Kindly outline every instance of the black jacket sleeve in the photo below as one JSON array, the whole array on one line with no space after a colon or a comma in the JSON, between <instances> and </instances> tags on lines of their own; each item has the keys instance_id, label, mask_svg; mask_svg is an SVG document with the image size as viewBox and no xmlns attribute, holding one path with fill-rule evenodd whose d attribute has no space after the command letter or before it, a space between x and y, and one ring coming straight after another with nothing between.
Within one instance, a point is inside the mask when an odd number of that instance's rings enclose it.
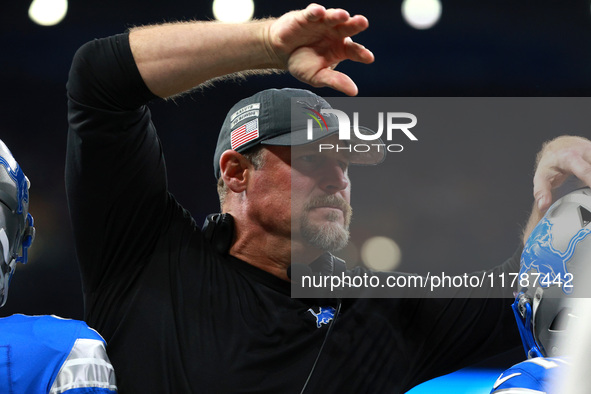
<instances>
[{"instance_id":1,"label":"black jacket sleeve","mask_svg":"<svg viewBox=\"0 0 591 394\"><path fill-rule=\"evenodd\" d=\"M67 86L69 130L68 134L66 168L66 189L85 294L109 291L118 295L140 271L160 232L166 225L167 211L170 207L170 197L168 193L164 159L160 143L151 119L146 103L155 97L144 84L133 58L127 33L89 42L80 48L74 57Z\"/></svg>"}]
</instances>

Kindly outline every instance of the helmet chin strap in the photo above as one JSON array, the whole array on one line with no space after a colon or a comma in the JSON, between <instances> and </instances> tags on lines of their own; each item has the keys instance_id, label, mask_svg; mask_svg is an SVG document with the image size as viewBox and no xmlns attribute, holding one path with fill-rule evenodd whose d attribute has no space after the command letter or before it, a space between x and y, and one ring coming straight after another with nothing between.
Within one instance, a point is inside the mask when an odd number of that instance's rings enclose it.
<instances>
[{"instance_id":1,"label":"helmet chin strap","mask_svg":"<svg viewBox=\"0 0 591 394\"><path fill-rule=\"evenodd\" d=\"M534 338L532 324L532 318L533 314L531 300L522 290L516 297L512 307L516 318L517 324L524 348L526 354L528 359L538 357L545 357Z\"/></svg>"}]
</instances>

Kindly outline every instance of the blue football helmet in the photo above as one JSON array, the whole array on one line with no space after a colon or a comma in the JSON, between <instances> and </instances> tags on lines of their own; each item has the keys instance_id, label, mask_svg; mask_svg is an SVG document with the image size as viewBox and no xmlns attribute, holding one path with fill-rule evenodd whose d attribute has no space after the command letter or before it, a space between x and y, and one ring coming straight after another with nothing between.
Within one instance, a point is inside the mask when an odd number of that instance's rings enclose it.
<instances>
[{"instance_id":1,"label":"blue football helmet","mask_svg":"<svg viewBox=\"0 0 591 394\"><path fill-rule=\"evenodd\" d=\"M5 144L0 140L0 249L1 253L0 262L0 306L4 306L6 301L10 282L16 266L17 262L27 263L27 251L33 241L35 233L33 218L28 212L29 202L29 181Z\"/></svg>"},{"instance_id":2,"label":"blue football helmet","mask_svg":"<svg viewBox=\"0 0 591 394\"><path fill-rule=\"evenodd\" d=\"M526 243L521 257L519 277L519 285L521 289L512 306L515 314L527 357L551 357L564 355L560 345L567 334L572 319L577 317L577 311L573 310L575 297L589 297L591 291L582 283L577 281L587 267L591 268L591 202L591 189L584 188L569 193L554 203L532 232Z\"/></svg>"}]
</instances>

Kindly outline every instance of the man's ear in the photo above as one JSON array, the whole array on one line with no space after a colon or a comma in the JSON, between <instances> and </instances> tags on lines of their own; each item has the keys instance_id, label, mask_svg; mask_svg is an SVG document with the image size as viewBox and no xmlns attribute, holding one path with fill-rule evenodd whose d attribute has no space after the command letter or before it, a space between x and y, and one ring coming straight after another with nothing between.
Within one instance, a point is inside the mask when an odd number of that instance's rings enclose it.
<instances>
[{"instance_id":1,"label":"man's ear","mask_svg":"<svg viewBox=\"0 0 591 394\"><path fill-rule=\"evenodd\" d=\"M236 193L240 193L246 189L248 178L249 170L252 170L253 166L252 163L241 154L233 150L227 150L220 156L220 169L222 178L229 189Z\"/></svg>"}]
</instances>

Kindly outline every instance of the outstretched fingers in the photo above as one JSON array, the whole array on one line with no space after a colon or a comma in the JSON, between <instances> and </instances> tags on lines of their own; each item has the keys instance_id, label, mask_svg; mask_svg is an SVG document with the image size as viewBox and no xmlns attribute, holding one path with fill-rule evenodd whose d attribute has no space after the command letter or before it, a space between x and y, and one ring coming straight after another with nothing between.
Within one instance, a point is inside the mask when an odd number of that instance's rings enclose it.
<instances>
[{"instance_id":1,"label":"outstretched fingers","mask_svg":"<svg viewBox=\"0 0 591 394\"><path fill-rule=\"evenodd\" d=\"M313 86L327 86L351 95L357 95L357 87L349 77L339 72L334 71L334 67L343 60L350 60L367 64L374 61L374 56L367 48L354 42L351 38L369 26L368 19L360 15L352 16L344 9L327 9L317 4L311 4L305 9L288 13L271 23L267 31L269 52L271 59L286 68L298 79Z\"/></svg>"},{"instance_id":2,"label":"outstretched fingers","mask_svg":"<svg viewBox=\"0 0 591 394\"><path fill-rule=\"evenodd\" d=\"M360 62L366 64L372 63L375 59L373 53L361 44L355 43L349 36L345 41L345 53L347 58L353 61Z\"/></svg>"},{"instance_id":3,"label":"outstretched fingers","mask_svg":"<svg viewBox=\"0 0 591 394\"><path fill-rule=\"evenodd\" d=\"M313 3L303 10L301 14L304 18L299 20L302 25L307 22L314 23L320 23L329 28L334 28L337 33L342 37L352 36L364 30L369 26L369 22L364 16L358 15L351 17L349 13L343 9L325 9L323 6Z\"/></svg>"},{"instance_id":4,"label":"outstretched fingers","mask_svg":"<svg viewBox=\"0 0 591 394\"><path fill-rule=\"evenodd\" d=\"M324 21L328 26L332 27L348 22L352 19L347 11L343 9L328 9L324 17Z\"/></svg>"},{"instance_id":5,"label":"outstretched fingers","mask_svg":"<svg viewBox=\"0 0 591 394\"><path fill-rule=\"evenodd\" d=\"M369 26L369 22L366 17L360 15L356 15L347 20L335 26L336 30L341 37L351 37L356 35L366 30Z\"/></svg>"},{"instance_id":6,"label":"outstretched fingers","mask_svg":"<svg viewBox=\"0 0 591 394\"><path fill-rule=\"evenodd\" d=\"M322 6L318 4L312 3L305 8L302 13L305 19L310 22L314 22L318 21L323 18L326 14L326 9Z\"/></svg>"},{"instance_id":7,"label":"outstretched fingers","mask_svg":"<svg viewBox=\"0 0 591 394\"><path fill-rule=\"evenodd\" d=\"M343 73L336 71L331 68L326 68L321 70L314 76L313 81L316 87L329 87L336 90L340 91L350 96L355 96L358 92L357 86L350 77Z\"/></svg>"}]
</instances>

